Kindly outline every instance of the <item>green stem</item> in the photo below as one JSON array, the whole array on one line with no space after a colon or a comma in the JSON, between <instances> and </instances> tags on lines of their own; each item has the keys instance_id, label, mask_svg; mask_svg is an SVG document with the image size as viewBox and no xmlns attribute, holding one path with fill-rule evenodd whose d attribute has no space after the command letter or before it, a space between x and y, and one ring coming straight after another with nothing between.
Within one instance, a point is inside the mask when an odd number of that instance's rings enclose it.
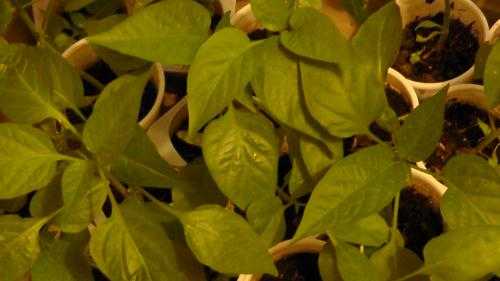
<instances>
[{"instance_id":1,"label":"green stem","mask_svg":"<svg viewBox=\"0 0 500 281\"><path fill-rule=\"evenodd\" d=\"M287 203L289 203L293 201L291 197L292 196L290 196L280 188L278 188L277 191L278 196Z\"/></svg>"},{"instance_id":2,"label":"green stem","mask_svg":"<svg viewBox=\"0 0 500 281\"><path fill-rule=\"evenodd\" d=\"M451 0L445 0L444 18L443 23L442 30L438 43L438 48L443 49L444 49L446 41L449 35L450 24L451 18Z\"/></svg>"},{"instance_id":3,"label":"green stem","mask_svg":"<svg viewBox=\"0 0 500 281\"><path fill-rule=\"evenodd\" d=\"M383 145L388 146L388 144L377 136L368 130L366 133L367 135L379 144Z\"/></svg>"},{"instance_id":4,"label":"green stem","mask_svg":"<svg viewBox=\"0 0 500 281\"><path fill-rule=\"evenodd\" d=\"M35 25L33 21L29 15L23 7L18 3L20 1L16 1L17 3L16 7L18 11L20 18L23 22L28 28L34 37L35 37L38 41L40 37L40 33L37 30Z\"/></svg>"},{"instance_id":5,"label":"green stem","mask_svg":"<svg viewBox=\"0 0 500 281\"><path fill-rule=\"evenodd\" d=\"M178 211L171 207L167 204L157 199L152 195L142 188L137 188L146 198L150 200L161 209L165 211L170 214L174 215L175 217L180 218L182 214Z\"/></svg>"},{"instance_id":6,"label":"green stem","mask_svg":"<svg viewBox=\"0 0 500 281\"><path fill-rule=\"evenodd\" d=\"M51 0L47 0L49 1L47 7L47 8L45 11L45 16L42 25L41 33L44 34L45 34L47 29L50 18L53 12L54 6L54 2L56 1Z\"/></svg>"},{"instance_id":7,"label":"green stem","mask_svg":"<svg viewBox=\"0 0 500 281\"><path fill-rule=\"evenodd\" d=\"M393 216L391 230L391 240L394 240L396 237L395 233L397 232L398 222L399 209L400 201L400 194L399 191L395 198L393 210Z\"/></svg>"},{"instance_id":8,"label":"green stem","mask_svg":"<svg viewBox=\"0 0 500 281\"><path fill-rule=\"evenodd\" d=\"M478 146L475 150L478 153L482 152L485 148L498 138L500 138L500 129L498 129L496 130L491 132Z\"/></svg>"},{"instance_id":9,"label":"green stem","mask_svg":"<svg viewBox=\"0 0 500 281\"><path fill-rule=\"evenodd\" d=\"M105 87L103 84L91 75L85 72L86 71L81 71L80 74L82 78L94 87L100 91L102 91Z\"/></svg>"},{"instance_id":10,"label":"green stem","mask_svg":"<svg viewBox=\"0 0 500 281\"><path fill-rule=\"evenodd\" d=\"M128 189L122 185L120 181L113 176L112 174L108 173L104 173L105 177L110 180L112 186L121 194L125 197L127 197L129 194Z\"/></svg>"},{"instance_id":11,"label":"green stem","mask_svg":"<svg viewBox=\"0 0 500 281\"><path fill-rule=\"evenodd\" d=\"M395 280L396 281L402 281L407 280L416 276L424 274L426 268L424 267L423 267L418 270L405 276Z\"/></svg>"}]
</instances>

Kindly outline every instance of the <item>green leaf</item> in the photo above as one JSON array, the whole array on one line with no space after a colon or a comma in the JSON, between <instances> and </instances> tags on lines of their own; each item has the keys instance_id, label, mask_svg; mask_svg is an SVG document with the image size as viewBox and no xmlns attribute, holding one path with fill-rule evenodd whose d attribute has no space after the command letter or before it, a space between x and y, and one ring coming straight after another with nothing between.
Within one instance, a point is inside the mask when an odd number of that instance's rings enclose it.
<instances>
[{"instance_id":1,"label":"green leaf","mask_svg":"<svg viewBox=\"0 0 500 281\"><path fill-rule=\"evenodd\" d=\"M256 62L255 74L251 82L252 87L264 108L271 114L274 119L291 128L317 139L322 139L320 132L306 108L303 99L299 86L297 59L292 56L279 45L279 38L273 37L256 46L253 49L253 58Z\"/></svg>"},{"instance_id":2,"label":"green leaf","mask_svg":"<svg viewBox=\"0 0 500 281\"><path fill-rule=\"evenodd\" d=\"M290 51L298 55L317 60L333 63L346 62L350 56L349 43L338 30L334 23L326 16L317 10L310 8L301 8L294 11L291 17L290 22L291 30L282 32L280 38L283 45Z\"/></svg>"},{"instance_id":3,"label":"green leaf","mask_svg":"<svg viewBox=\"0 0 500 281\"><path fill-rule=\"evenodd\" d=\"M366 256L365 256L356 248L344 243L340 242L336 244L336 254L338 269L344 281L379 281L381 280L375 267Z\"/></svg>"},{"instance_id":4,"label":"green leaf","mask_svg":"<svg viewBox=\"0 0 500 281\"><path fill-rule=\"evenodd\" d=\"M13 14L15 10L10 1L11 0L0 0L0 34L3 34L6 30L13 17Z\"/></svg>"},{"instance_id":5,"label":"green leaf","mask_svg":"<svg viewBox=\"0 0 500 281\"><path fill-rule=\"evenodd\" d=\"M277 271L264 243L244 220L243 218L219 206L206 206L185 214L181 217L187 241L189 246L199 261L222 273L233 274L240 273L247 274L266 273L277 275Z\"/></svg>"},{"instance_id":6,"label":"green leaf","mask_svg":"<svg viewBox=\"0 0 500 281\"><path fill-rule=\"evenodd\" d=\"M107 85L101 94L94 107L93 113L85 125L83 133L83 141L88 149L105 161L109 161L117 158L124 150L134 136L141 99L147 81L149 77L149 72L139 76L129 75L124 75Z\"/></svg>"},{"instance_id":7,"label":"green leaf","mask_svg":"<svg viewBox=\"0 0 500 281\"><path fill-rule=\"evenodd\" d=\"M354 51L358 61L364 64L368 64L374 67L378 78L384 82L389 68L394 62L399 51L402 39L402 21L398 5L395 2L391 1L382 8L368 18L363 24L352 40Z\"/></svg>"},{"instance_id":8,"label":"green leaf","mask_svg":"<svg viewBox=\"0 0 500 281\"><path fill-rule=\"evenodd\" d=\"M250 203L273 196L277 186L277 181L279 150L279 140L272 123L260 115L231 108L225 115L210 123L203 136L203 156L214 179L223 193L241 209L246 209Z\"/></svg>"},{"instance_id":9,"label":"green leaf","mask_svg":"<svg viewBox=\"0 0 500 281\"><path fill-rule=\"evenodd\" d=\"M10 215L6 216L0 216L0 266L2 270L0 277L2 281L19 280L29 271L36 260L40 252L39 239L39 232L42 226L47 222L49 218L36 218L24 219L17 216Z\"/></svg>"},{"instance_id":10,"label":"green leaf","mask_svg":"<svg viewBox=\"0 0 500 281\"><path fill-rule=\"evenodd\" d=\"M448 88L447 86L437 94L422 103L415 111L408 115L402 127L396 132L395 137L396 149L401 157L411 161L415 162L427 159L434 151L440 140L444 124L445 100Z\"/></svg>"},{"instance_id":11,"label":"green leaf","mask_svg":"<svg viewBox=\"0 0 500 281\"><path fill-rule=\"evenodd\" d=\"M389 228L386 222L380 215L376 214L377 215L372 215L351 223L343 225L340 225L330 230L331 233L334 233L335 237L341 240L346 242L368 246L380 246L388 241L389 235Z\"/></svg>"},{"instance_id":12,"label":"green leaf","mask_svg":"<svg viewBox=\"0 0 500 281\"><path fill-rule=\"evenodd\" d=\"M489 224L500 225L500 173L489 165L487 161L478 156L470 155L461 155L453 158L448 162L443 171L443 175L449 188L443 198L441 205L442 214L449 228L454 229L478 225Z\"/></svg>"},{"instance_id":13,"label":"green leaf","mask_svg":"<svg viewBox=\"0 0 500 281\"><path fill-rule=\"evenodd\" d=\"M288 25L288 21L291 11L292 5L294 4L294 0L251 0L252 11L255 16L264 27L265 28L271 31L280 31L286 29Z\"/></svg>"},{"instance_id":14,"label":"green leaf","mask_svg":"<svg viewBox=\"0 0 500 281\"><path fill-rule=\"evenodd\" d=\"M386 100L384 90L384 82L378 80L373 68L365 62L348 68L342 73L336 65L311 61L309 62L301 61L300 66L300 70L305 100L307 107L316 120L328 130L332 134L339 137L349 137L356 134L363 134L367 132L370 124L379 118L382 114L386 106Z\"/></svg>"},{"instance_id":15,"label":"green leaf","mask_svg":"<svg viewBox=\"0 0 500 281\"><path fill-rule=\"evenodd\" d=\"M9 199L17 197L42 188L49 184L56 173L57 162L67 158L56 151L50 139L41 131L30 126L10 123L4 123L0 125L0 175L0 199Z\"/></svg>"},{"instance_id":16,"label":"green leaf","mask_svg":"<svg viewBox=\"0 0 500 281\"><path fill-rule=\"evenodd\" d=\"M27 123L32 124L40 122L47 118L53 118L66 125L69 123L62 112L63 109L68 108L75 109L82 102L83 96L83 88L82 83L75 69L66 62L61 56L46 48L18 47L19 49L15 51L14 60L9 62L4 73L0 73L0 109L9 119L21 123Z\"/></svg>"},{"instance_id":17,"label":"green leaf","mask_svg":"<svg viewBox=\"0 0 500 281\"><path fill-rule=\"evenodd\" d=\"M425 265L421 272L430 274L433 280L442 280L465 281L476 280L486 276L488 274L498 270L500 267L500 235L500 227L496 226L475 226L449 232L442 235L430 241L426 246L424 250L424 255Z\"/></svg>"},{"instance_id":18,"label":"green leaf","mask_svg":"<svg viewBox=\"0 0 500 281\"><path fill-rule=\"evenodd\" d=\"M108 182L99 177L97 169L91 162L85 161L76 161L66 168L62 178L62 195L64 206L55 218L55 223L59 226L62 231L72 233L77 233L86 229L91 222L95 221L96 217L102 216L102 207L107 197L107 190Z\"/></svg>"},{"instance_id":19,"label":"green leaf","mask_svg":"<svg viewBox=\"0 0 500 281\"><path fill-rule=\"evenodd\" d=\"M407 164L395 160L392 150L386 146L379 145L361 150L335 163L315 188L306 207L303 219L295 235L296 239L307 236L322 233L333 227L353 222L376 213L386 206L401 189L408 183L410 171Z\"/></svg>"},{"instance_id":20,"label":"green leaf","mask_svg":"<svg viewBox=\"0 0 500 281\"><path fill-rule=\"evenodd\" d=\"M231 102L236 96L236 94L242 92L250 81L253 70L252 64L247 64L245 60L249 50L252 45L246 34L235 28L225 28L212 36L200 49L196 56L188 76L188 93L187 97L189 113L189 131L192 136L196 132L206 123L223 111Z\"/></svg>"},{"instance_id":21,"label":"green leaf","mask_svg":"<svg viewBox=\"0 0 500 281\"><path fill-rule=\"evenodd\" d=\"M485 93L488 99L488 103L491 109L500 104L500 86L498 82L500 78L500 41L498 41L493 48L488 58L485 69L484 78L484 87Z\"/></svg>"},{"instance_id":22,"label":"green leaf","mask_svg":"<svg viewBox=\"0 0 500 281\"><path fill-rule=\"evenodd\" d=\"M335 162L342 158L344 153L343 148L343 143L341 139L325 140L326 144L318 141L314 139L304 136L299 139L299 144L300 154L309 173L313 177L323 172L328 168Z\"/></svg>"},{"instance_id":23,"label":"green leaf","mask_svg":"<svg viewBox=\"0 0 500 281\"><path fill-rule=\"evenodd\" d=\"M110 29L127 18L127 16L122 14L115 14L102 19L88 19L83 27L85 31L89 36L103 32L104 32Z\"/></svg>"},{"instance_id":24,"label":"green leaf","mask_svg":"<svg viewBox=\"0 0 500 281\"><path fill-rule=\"evenodd\" d=\"M156 148L143 129L139 126L135 124L135 132L131 140L121 155L112 167L112 173L122 181L130 185L162 188L169 187L174 187L176 181L178 177L177 172L167 164L163 158L159 154Z\"/></svg>"},{"instance_id":25,"label":"green leaf","mask_svg":"<svg viewBox=\"0 0 500 281\"><path fill-rule=\"evenodd\" d=\"M55 281L90 281L94 280L91 271L91 267L85 255L85 251L90 237L86 231L81 233L72 235L64 235L58 239L53 237L47 233L41 234L41 252L40 256L34 265L31 271L31 281L44 281L48 280Z\"/></svg>"},{"instance_id":26,"label":"green leaf","mask_svg":"<svg viewBox=\"0 0 500 281\"><path fill-rule=\"evenodd\" d=\"M231 12L229 11L225 13L224 14L221 19L217 25L215 30L216 32L221 30L225 28L232 27L231 22Z\"/></svg>"},{"instance_id":27,"label":"green leaf","mask_svg":"<svg viewBox=\"0 0 500 281\"><path fill-rule=\"evenodd\" d=\"M335 250L331 244L327 243L319 254L318 265L322 281L343 281L341 276L337 265L338 263Z\"/></svg>"},{"instance_id":28,"label":"green leaf","mask_svg":"<svg viewBox=\"0 0 500 281\"><path fill-rule=\"evenodd\" d=\"M4 214L5 213L16 213L20 211L26 204L28 200L27 196L25 195L23 196L22 196L11 199L0 200L0 215Z\"/></svg>"},{"instance_id":29,"label":"green leaf","mask_svg":"<svg viewBox=\"0 0 500 281\"><path fill-rule=\"evenodd\" d=\"M357 22L361 23L363 22L368 18L369 14L364 4L365 0L342 0L342 6L355 18Z\"/></svg>"},{"instance_id":30,"label":"green leaf","mask_svg":"<svg viewBox=\"0 0 500 281\"><path fill-rule=\"evenodd\" d=\"M168 65L182 64L189 65L193 60L198 49L209 36L210 16L208 10L194 1L188 0L166 0L146 7L108 31L89 37L91 43L106 47L128 55L135 56L143 59Z\"/></svg>"},{"instance_id":31,"label":"green leaf","mask_svg":"<svg viewBox=\"0 0 500 281\"><path fill-rule=\"evenodd\" d=\"M474 79L483 79L488 58L493 48L493 46L488 43L483 43L479 45L481 46L477 52L475 60L474 69Z\"/></svg>"},{"instance_id":32,"label":"green leaf","mask_svg":"<svg viewBox=\"0 0 500 281\"><path fill-rule=\"evenodd\" d=\"M128 199L121 205L113 204L113 215L103 223L98 225L90 240L90 252L98 267L110 280L135 280L140 281L145 280L149 281L162 280L181 280L186 281L191 280L188 273L179 265L181 261L175 250L175 242L170 239L166 228L171 222L172 218L152 206L143 203L135 199Z\"/></svg>"},{"instance_id":33,"label":"green leaf","mask_svg":"<svg viewBox=\"0 0 500 281\"><path fill-rule=\"evenodd\" d=\"M58 173L54 178L47 186L42 189L38 190L32 198L30 202L29 208L30 214L34 217L42 218L50 215L63 207L62 193L61 182L61 177Z\"/></svg>"},{"instance_id":34,"label":"green leaf","mask_svg":"<svg viewBox=\"0 0 500 281\"><path fill-rule=\"evenodd\" d=\"M249 223L253 228L262 238L268 247L274 246L278 242L282 240L285 234L286 226L284 215L285 208L278 197L273 196L273 197L268 198L254 202L248 207L246 214Z\"/></svg>"},{"instance_id":35,"label":"green leaf","mask_svg":"<svg viewBox=\"0 0 500 281\"><path fill-rule=\"evenodd\" d=\"M295 0L297 3L299 7L312 7L317 9L321 9L322 7L322 1L320 0Z\"/></svg>"}]
</instances>

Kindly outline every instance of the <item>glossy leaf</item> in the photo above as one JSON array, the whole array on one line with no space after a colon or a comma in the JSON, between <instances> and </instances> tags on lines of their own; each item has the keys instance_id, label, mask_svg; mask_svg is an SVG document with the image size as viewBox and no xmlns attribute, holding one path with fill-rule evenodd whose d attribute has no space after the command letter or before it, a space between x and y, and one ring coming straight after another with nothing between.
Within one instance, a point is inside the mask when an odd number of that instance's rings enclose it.
<instances>
[{"instance_id":1,"label":"glossy leaf","mask_svg":"<svg viewBox=\"0 0 500 281\"><path fill-rule=\"evenodd\" d=\"M279 45L278 38L270 38L255 47L252 54L253 58L256 62L255 74L251 83L252 87L261 103L274 119L291 128L320 140L322 137L317 126L307 110L305 106L299 86L297 60Z\"/></svg>"},{"instance_id":2,"label":"glossy leaf","mask_svg":"<svg viewBox=\"0 0 500 281\"><path fill-rule=\"evenodd\" d=\"M393 198L409 181L409 168L406 164L393 159L393 153L389 147L379 145L364 149L339 161L334 164L315 188L305 209L304 216L295 236L297 238L323 233L332 227L353 222L376 213L388 204Z\"/></svg>"},{"instance_id":3,"label":"glossy leaf","mask_svg":"<svg viewBox=\"0 0 500 281\"><path fill-rule=\"evenodd\" d=\"M288 25L288 21L291 11L292 6L296 0L251 0L252 11L255 16L264 27L265 28L271 31L280 31L286 29Z\"/></svg>"},{"instance_id":4,"label":"glossy leaf","mask_svg":"<svg viewBox=\"0 0 500 281\"><path fill-rule=\"evenodd\" d=\"M330 232L334 234L336 238L346 242L368 246L380 246L388 241L389 235L389 228L386 222L380 215L376 214L364 218L355 222L344 225L340 225L331 229Z\"/></svg>"},{"instance_id":5,"label":"glossy leaf","mask_svg":"<svg viewBox=\"0 0 500 281\"><path fill-rule=\"evenodd\" d=\"M187 97L189 112L189 128L190 134L194 134L206 123L224 110L232 101L236 96L236 94L242 92L250 81L253 70L252 64L247 62L246 58L249 50L252 45L246 34L235 28L225 28L212 36L200 49L195 58L188 77L188 93Z\"/></svg>"},{"instance_id":6,"label":"glossy leaf","mask_svg":"<svg viewBox=\"0 0 500 281\"><path fill-rule=\"evenodd\" d=\"M117 161L113 164L112 169L113 174L118 177L121 181L131 185L153 187L164 188L168 187L172 188L178 177L177 172L166 163L164 159L160 156L155 146L148 137L143 129L136 125L134 134L131 140Z\"/></svg>"},{"instance_id":7,"label":"glossy leaf","mask_svg":"<svg viewBox=\"0 0 500 281\"><path fill-rule=\"evenodd\" d=\"M333 63L345 62L350 58L349 42L343 36L332 21L326 16L320 12L312 8L302 8L294 11L291 17L290 22L291 30L282 32L280 39L282 44L290 51L298 55L317 60Z\"/></svg>"},{"instance_id":8,"label":"glossy leaf","mask_svg":"<svg viewBox=\"0 0 500 281\"><path fill-rule=\"evenodd\" d=\"M36 218L25 219L12 215L0 216L0 266L2 270L0 277L2 281L20 280L31 268L40 254L39 237L39 232L42 226L47 222L48 218Z\"/></svg>"},{"instance_id":9,"label":"glossy leaf","mask_svg":"<svg viewBox=\"0 0 500 281\"><path fill-rule=\"evenodd\" d=\"M58 161L67 158L63 155L59 155L49 137L44 134L43 132L28 125L22 125L11 123L4 123L0 125L0 175L0 199L7 199L14 198L45 187L52 179L56 173L56 166Z\"/></svg>"},{"instance_id":10,"label":"glossy leaf","mask_svg":"<svg viewBox=\"0 0 500 281\"><path fill-rule=\"evenodd\" d=\"M336 253L338 269L344 281L379 281L381 280L375 267L366 256L365 256L356 248L350 245L343 243L336 243Z\"/></svg>"},{"instance_id":11,"label":"glossy leaf","mask_svg":"<svg viewBox=\"0 0 500 281\"><path fill-rule=\"evenodd\" d=\"M493 108L500 104L500 86L498 82L500 78L500 41L498 41L493 48L490 54L486 63L485 71L484 76L484 87L485 93L487 97L489 106Z\"/></svg>"},{"instance_id":12,"label":"glossy leaf","mask_svg":"<svg viewBox=\"0 0 500 281\"><path fill-rule=\"evenodd\" d=\"M413 112L406 118L402 127L396 132L395 137L396 149L401 157L415 162L427 159L434 151L440 140L444 124L445 100L448 88L447 86L437 94L425 101Z\"/></svg>"},{"instance_id":13,"label":"glossy leaf","mask_svg":"<svg viewBox=\"0 0 500 281\"><path fill-rule=\"evenodd\" d=\"M166 0L155 4L149 5L108 31L89 37L91 43L112 49L124 54L138 57L143 59L168 65L182 64L189 65L193 60L198 49L208 37L210 22L210 16L208 10L194 1L184 0Z\"/></svg>"},{"instance_id":14,"label":"glossy leaf","mask_svg":"<svg viewBox=\"0 0 500 281\"><path fill-rule=\"evenodd\" d=\"M96 168L91 162L85 161L77 161L68 166L65 171L62 178L62 198L64 203L64 207L55 218L55 223L59 226L62 231L72 233L77 233L87 229L88 225L94 221L96 217L102 216L102 207L107 197L107 190L108 182L100 178Z\"/></svg>"},{"instance_id":15,"label":"glossy leaf","mask_svg":"<svg viewBox=\"0 0 500 281\"><path fill-rule=\"evenodd\" d=\"M425 265L422 271L430 275L434 280L445 280L464 281L477 280L492 272L497 271L500 266L500 241L498 238L500 235L500 227L496 226L475 226L449 232L442 235L430 241L426 246L424 250L424 255Z\"/></svg>"},{"instance_id":16,"label":"glossy leaf","mask_svg":"<svg viewBox=\"0 0 500 281\"><path fill-rule=\"evenodd\" d=\"M44 281L48 280L57 281L90 281L94 280L91 271L91 267L85 255L85 251L90 237L86 231L81 233L72 235L64 235L58 239L51 236L51 234L45 233L41 236L41 252L40 256L34 265L31 271L31 281Z\"/></svg>"},{"instance_id":17,"label":"glossy leaf","mask_svg":"<svg viewBox=\"0 0 500 281\"><path fill-rule=\"evenodd\" d=\"M231 108L224 116L210 123L204 133L202 146L204 158L214 179L223 193L241 209L246 209L250 203L273 196L277 185L277 177L279 150L279 140L272 123L260 115Z\"/></svg>"},{"instance_id":18,"label":"glossy leaf","mask_svg":"<svg viewBox=\"0 0 500 281\"><path fill-rule=\"evenodd\" d=\"M83 133L83 141L88 149L99 156L104 161L108 161L116 159L124 150L134 136L141 98L148 78L150 73L146 73L139 76L125 75L108 84L99 97L94 107L93 113L86 123Z\"/></svg>"},{"instance_id":19,"label":"glossy leaf","mask_svg":"<svg viewBox=\"0 0 500 281\"><path fill-rule=\"evenodd\" d=\"M185 214L181 217L187 241L189 246L199 261L220 272L229 274L242 273L267 273L276 275L277 271L264 243L244 220L243 218L219 206L206 206Z\"/></svg>"},{"instance_id":20,"label":"glossy leaf","mask_svg":"<svg viewBox=\"0 0 500 281\"><path fill-rule=\"evenodd\" d=\"M478 156L468 155L461 155L453 158L448 162L443 171L443 174L446 179L450 189L444 195L441 205L442 213L448 227L453 229L464 228L471 226L489 224L500 225L500 173L488 164L488 162Z\"/></svg>"}]
</instances>

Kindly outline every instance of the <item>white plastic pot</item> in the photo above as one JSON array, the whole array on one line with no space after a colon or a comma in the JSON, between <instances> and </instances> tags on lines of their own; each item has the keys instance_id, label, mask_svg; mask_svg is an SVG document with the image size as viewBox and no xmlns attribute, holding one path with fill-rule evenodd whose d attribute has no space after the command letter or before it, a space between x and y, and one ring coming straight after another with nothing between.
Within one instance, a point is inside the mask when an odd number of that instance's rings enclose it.
<instances>
[{"instance_id":1,"label":"white plastic pot","mask_svg":"<svg viewBox=\"0 0 500 281\"><path fill-rule=\"evenodd\" d=\"M480 43L485 42L489 37L489 27L486 18L480 9L471 0L453 0L454 7L452 13L452 17L460 19L463 23L467 25L472 23L472 29L478 38ZM403 24L405 26L413 21L418 17L422 17L434 15L444 10L444 0L435 0L433 3L429 4L424 0L397 0L399 7L400 5ZM426 83L410 80L407 81L415 88L420 98L427 98L433 95L447 84L453 85L465 83L473 79L474 71L474 67L470 67L466 72L455 78L446 81L434 83Z\"/></svg>"},{"instance_id":2,"label":"white plastic pot","mask_svg":"<svg viewBox=\"0 0 500 281\"><path fill-rule=\"evenodd\" d=\"M473 105L483 110L488 111L494 115L495 117L500 118L500 105L494 109L489 109L488 107L487 98L484 92L484 87L480 85L470 84L463 84L461 85L457 85L450 87L447 97L447 101L454 100Z\"/></svg>"},{"instance_id":3,"label":"white plastic pot","mask_svg":"<svg viewBox=\"0 0 500 281\"><path fill-rule=\"evenodd\" d=\"M62 55L63 57L77 69L81 71L85 70L91 67L99 61L99 58L86 39L82 39L70 46ZM155 102L150 110L143 119L139 121L139 125L145 129L149 128L151 125L157 118L159 114L163 103L165 88L165 79L162 66L158 63L153 64L153 71L151 79L157 90Z\"/></svg>"},{"instance_id":4,"label":"white plastic pot","mask_svg":"<svg viewBox=\"0 0 500 281\"><path fill-rule=\"evenodd\" d=\"M489 41L493 43L497 41L500 36L500 20L498 20L493 26L490 31L490 37Z\"/></svg>"}]
</instances>

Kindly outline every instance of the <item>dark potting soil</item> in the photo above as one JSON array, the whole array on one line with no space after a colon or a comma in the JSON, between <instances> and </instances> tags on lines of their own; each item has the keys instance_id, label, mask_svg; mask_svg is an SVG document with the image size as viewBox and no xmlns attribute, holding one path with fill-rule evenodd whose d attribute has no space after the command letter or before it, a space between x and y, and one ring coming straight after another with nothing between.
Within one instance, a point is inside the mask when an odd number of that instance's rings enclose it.
<instances>
[{"instance_id":1,"label":"dark potting soil","mask_svg":"<svg viewBox=\"0 0 500 281\"><path fill-rule=\"evenodd\" d=\"M187 92L187 77L185 74L169 73L165 75L165 86L166 92L175 94L180 98L186 96Z\"/></svg>"},{"instance_id":2,"label":"dark potting soil","mask_svg":"<svg viewBox=\"0 0 500 281\"><path fill-rule=\"evenodd\" d=\"M157 89L155 85L150 81L149 80L145 88L144 93L141 99L141 105L140 107L138 120L141 120L149 113L153 106L156 100L157 96Z\"/></svg>"},{"instance_id":3,"label":"dark potting soil","mask_svg":"<svg viewBox=\"0 0 500 281\"><path fill-rule=\"evenodd\" d=\"M466 25L457 19L451 19L449 36L445 43L443 48L436 48L439 40L439 35L424 43L420 43L416 42L417 34L427 36L437 29L420 29L417 33L416 28L422 21L430 20L439 24L443 24L443 12L436 15L416 19L412 22L404 29L403 40L394 68L408 78L416 81L425 82L439 82L451 79L460 75L469 69L474 63L475 57L479 47L479 41L472 30L472 24ZM421 60L413 65L410 60L412 54L424 50L420 56Z\"/></svg>"},{"instance_id":4,"label":"dark potting soil","mask_svg":"<svg viewBox=\"0 0 500 281\"><path fill-rule=\"evenodd\" d=\"M489 125L488 113L476 106L452 100L446 104L445 115L445 122L441 139L441 144L431 156L426 160L426 164L429 169L436 171L442 169L448 160L458 152L467 152L478 146L485 137L479 125L479 120ZM486 155L491 155L498 141L483 151ZM500 120L497 120L497 126L500 125ZM500 150L496 152L500 157Z\"/></svg>"},{"instance_id":5,"label":"dark potting soil","mask_svg":"<svg viewBox=\"0 0 500 281\"><path fill-rule=\"evenodd\" d=\"M279 272L279 276L275 277L268 275L264 275L261 280L264 281L318 281L322 280L320 274L318 266L318 254L304 253L302 254L297 254L292 256L286 257L276 263Z\"/></svg>"},{"instance_id":6,"label":"dark potting soil","mask_svg":"<svg viewBox=\"0 0 500 281\"><path fill-rule=\"evenodd\" d=\"M116 75L113 71L104 61L100 60L92 66L86 70L86 74L87 73L96 79L104 85L106 85L118 77ZM85 80L83 79L84 92L86 96L91 96L96 95L100 93L98 89L97 89Z\"/></svg>"},{"instance_id":7,"label":"dark potting soil","mask_svg":"<svg viewBox=\"0 0 500 281\"><path fill-rule=\"evenodd\" d=\"M265 29L258 29L248 34L248 36L250 39L250 40L254 41L266 39L275 34L277 33L274 33Z\"/></svg>"},{"instance_id":8,"label":"dark potting soil","mask_svg":"<svg viewBox=\"0 0 500 281\"><path fill-rule=\"evenodd\" d=\"M96 281L109 281L109 279L103 274L98 270L94 268L92 268L92 274L95 280Z\"/></svg>"},{"instance_id":9,"label":"dark potting soil","mask_svg":"<svg viewBox=\"0 0 500 281\"><path fill-rule=\"evenodd\" d=\"M188 163L202 156L202 151L200 147L190 144L186 142L177 136L177 133L173 133L171 140L174 147L181 157ZM188 126L188 122L187 120L183 122L183 123L179 129L179 131L183 130L187 130Z\"/></svg>"},{"instance_id":10,"label":"dark potting soil","mask_svg":"<svg viewBox=\"0 0 500 281\"><path fill-rule=\"evenodd\" d=\"M426 244L433 238L443 233L443 220L439 210L438 204L431 198L426 196L419 192L413 187L407 187L401 192L398 222L398 227L405 240L405 247L413 251L421 257L423 257L423 250Z\"/></svg>"}]
</instances>

